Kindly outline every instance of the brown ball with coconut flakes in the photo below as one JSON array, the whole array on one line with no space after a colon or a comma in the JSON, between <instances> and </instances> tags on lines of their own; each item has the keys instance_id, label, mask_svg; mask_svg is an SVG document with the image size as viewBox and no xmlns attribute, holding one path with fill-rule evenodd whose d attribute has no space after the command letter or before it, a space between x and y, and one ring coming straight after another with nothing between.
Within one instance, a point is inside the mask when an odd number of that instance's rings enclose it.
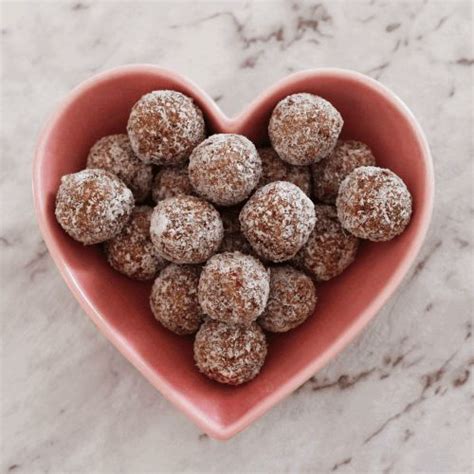
<instances>
[{"instance_id":1,"label":"brown ball with coconut flakes","mask_svg":"<svg viewBox=\"0 0 474 474\"><path fill-rule=\"evenodd\" d=\"M329 155L335 146L343 125L343 120L339 112L331 103L319 96L308 93L297 93L286 97L277 104L272 113L269 124L268 131L272 146L278 154L281 159L293 165L304 166L317 162Z\"/></svg>"},{"instance_id":2,"label":"brown ball with coconut flakes","mask_svg":"<svg viewBox=\"0 0 474 474\"><path fill-rule=\"evenodd\" d=\"M336 202L338 218L345 229L357 237L374 241L387 241L392 239L403 232L409 223L412 212L412 197L407 187L401 178L390 170L371 166L358 167L344 179L340 186Z\"/></svg>"},{"instance_id":3,"label":"brown ball with coconut flakes","mask_svg":"<svg viewBox=\"0 0 474 474\"><path fill-rule=\"evenodd\" d=\"M262 162L262 175L258 184L258 188L275 181L287 181L292 183L299 187L306 195L311 196L311 175L310 168L305 166L294 166L280 159L280 158L274 149L270 147L257 149Z\"/></svg>"},{"instance_id":4,"label":"brown ball with coconut flakes","mask_svg":"<svg viewBox=\"0 0 474 474\"><path fill-rule=\"evenodd\" d=\"M87 169L63 176L56 196L55 215L58 222L69 236L85 245L90 245L100 243L110 239L117 235L127 223L134 207L134 199L132 193L119 178L107 171L99 169Z\"/></svg>"},{"instance_id":5,"label":"brown ball with coconut flakes","mask_svg":"<svg viewBox=\"0 0 474 474\"><path fill-rule=\"evenodd\" d=\"M275 262L281 262L291 259L306 242L315 224L314 204L303 192L300 188L289 182L279 181L267 185L258 189L252 197L247 201L240 214L240 221L243 233L257 254L263 258Z\"/></svg>"},{"instance_id":6,"label":"brown ball with coconut flakes","mask_svg":"<svg viewBox=\"0 0 474 474\"><path fill-rule=\"evenodd\" d=\"M315 205L316 224L306 243L294 258L293 262L307 271L318 281L326 281L335 277L342 273L354 260L358 249L359 241L356 237L343 229L338 219L336 210L334 206L326 205Z\"/></svg>"},{"instance_id":7,"label":"brown ball with coconut flakes","mask_svg":"<svg viewBox=\"0 0 474 474\"><path fill-rule=\"evenodd\" d=\"M109 263L114 269L127 276L133 279L140 280L152 280L156 275L167 263L164 259L159 256L150 238L150 224L152 212L152 208L148 206L139 206L134 208L131 217L129 221L118 235L105 243L104 247L107 259Z\"/></svg>"},{"instance_id":8,"label":"brown ball with coconut flakes","mask_svg":"<svg viewBox=\"0 0 474 474\"><path fill-rule=\"evenodd\" d=\"M261 175L261 160L253 143L244 136L235 134L217 134L209 137L194 149L190 157L188 172L191 183L197 194L219 206L232 206L245 200L256 187Z\"/></svg>"},{"instance_id":9,"label":"brown ball with coconut flakes","mask_svg":"<svg viewBox=\"0 0 474 474\"><path fill-rule=\"evenodd\" d=\"M192 334L198 330L203 318L203 314L198 301L198 284L201 267L192 265L182 265L170 264L164 268L156 279L153 285L150 297L150 307L156 319L166 328L179 335L183 335Z\"/></svg>"},{"instance_id":10,"label":"brown ball with coconut flakes","mask_svg":"<svg viewBox=\"0 0 474 474\"><path fill-rule=\"evenodd\" d=\"M224 384L237 385L250 381L257 376L264 364L267 353L266 337L261 328L256 323L246 326L232 325L208 319L201 326L195 337L194 348L194 358L199 371L211 379Z\"/></svg>"},{"instance_id":11,"label":"brown ball with coconut flakes","mask_svg":"<svg viewBox=\"0 0 474 474\"><path fill-rule=\"evenodd\" d=\"M268 302L263 314L259 317L257 321L263 329L272 332L286 332L302 324L307 318L313 314L317 299L315 286L312 280L304 273L288 265L283 265L270 268L270 292Z\"/></svg>"},{"instance_id":12,"label":"brown ball with coconut flakes","mask_svg":"<svg viewBox=\"0 0 474 474\"><path fill-rule=\"evenodd\" d=\"M359 141L353 140L338 140L336 147L330 155L316 164L312 165L313 189L314 196L319 200L331 204L335 203L340 185L347 175L360 166L364 166L375 165L375 158L370 148L365 144Z\"/></svg>"},{"instance_id":13,"label":"brown ball with coconut flakes","mask_svg":"<svg viewBox=\"0 0 474 474\"><path fill-rule=\"evenodd\" d=\"M224 230L224 235L222 243L219 249L219 253L240 251L239 252L245 254L256 256L250 244L240 230L240 225L239 216L241 209L240 205L236 207L232 207L221 209L220 214L223 222Z\"/></svg>"},{"instance_id":14,"label":"brown ball with coconut flakes","mask_svg":"<svg viewBox=\"0 0 474 474\"><path fill-rule=\"evenodd\" d=\"M215 255L209 259L202 271L199 283L199 301L203 310L210 318L231 324L249 325L262 313L268 300L269 288L269 273L259 260L249 255L245 255L239 252L228 252Z\"/></svg>"},{"instance_id":15,"label":"brown ball with coconut flakes","mask_svg":"<svg viewBox=\"0 0 474 474\"><path fill-rule=\"evenodd\" d=\"M157 90L144 95L136 102L131 111L128 121L127 130L131 145L135 153L144 163L171 166L175 166L184 164L192 151L205 137L205 124L202 112L191 98L179 92L171 90Z\"/></svg>"},{"instance_id":16,"label":"brown ball with coconut flakes","mask_svg":"<svg viewBox=\"0 0 474 474\"><path fill-rule=\"evenodd\" d=\"M154 209L151 220L150 231L151 239L158 253L161 257L174 263L183 264L195 264L204 262L217 252L223 237L223 225L218 211L209 203L199 198L193 196L179 195L159 202Z\"/></svg>"},{"instance_id":17,"label":"brown ball with coconut flakes","mask_svg":"<svg viewBox=\"0 0 474 474\"><path fill-rule=\"evenodd\" d=\"M147 198L150 192L153 175L152 166L144 163L135 155L131 146L128 136L125 134L116 134L103 137L96 142L90 150L87 160L87 168L103 169L114 174L126 184L131 190L134 196L136 202L141 202Z\"/></svg>"},{"instance_id":18,"label":"brown ball with coconut flakes","mask_svg":"<svg viewBox=\"0 0 474 474\"><path fill-rule=\"evenodd\" d=\"M164 167L158 171L153 181L151 192L153 200L156 202L179 195L193 195L195 194L192 186L189 180L187 166L183 167Z\"/></svg>"}]
</instances>

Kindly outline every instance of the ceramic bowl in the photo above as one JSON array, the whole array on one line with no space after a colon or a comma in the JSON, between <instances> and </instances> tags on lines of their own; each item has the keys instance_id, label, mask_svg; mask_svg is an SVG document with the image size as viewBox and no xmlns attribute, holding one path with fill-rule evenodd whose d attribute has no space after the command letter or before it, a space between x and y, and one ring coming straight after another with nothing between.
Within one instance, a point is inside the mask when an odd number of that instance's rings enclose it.
<instances>
[{"instance_id":1,"label":"ceramic bowl","mask_svg":"<svg viewBox=\"0 0 474 474\"><path fill-rule=\"evenodd\" d=\"M79 85L67 96L47 124L40 136L33 167L33 191L38 221L47 247L69 288L96 326L139 371L168 399L191 418L205 432L214 438L227 439L242 430L302 384L348 344L376 314L395 290L413 262L423 242L429 223L433 205L434 183L431 157L423 132L410 111L397 96L375 80L355 72L338 69L319 69L300 72L283 79L258 97L235 118L227 118L205 91L191 81L174 72L150 65L132 65L118 68L99 74ZM108 265L99 246L85 247L69 238L54 219L55 196L62 175L78 171L85 167L88 151L97 139L108 134L124 132L131 107L144 94L155 89L174 89L193 97L204 113L209 133L227 132L244 134L258 145L267 143L267 125L273 106L288 94L299 92L315 93L331 101L344 117L343 137L361 140L371 147L380 166L388 167L403 178L413 196L413 217L406 231L396 239L385 243L364 243L355 262L342 275L319 287L319 301L314 315L298 328L286 334L271 336L268 356L261 374L249 383L236 387L231 387L212 382L198 372L193 363L192 337L179 337L166 330L155 321L149 308L148 300L151 284L135 282L116 272Z\"/></svg>"}]
</instances>

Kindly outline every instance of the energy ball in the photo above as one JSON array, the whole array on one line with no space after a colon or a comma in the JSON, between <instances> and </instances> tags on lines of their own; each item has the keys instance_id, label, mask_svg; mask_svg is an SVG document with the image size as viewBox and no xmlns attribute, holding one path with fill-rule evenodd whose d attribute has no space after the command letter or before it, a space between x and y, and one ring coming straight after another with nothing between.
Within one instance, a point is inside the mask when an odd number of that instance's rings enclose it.
<instances>
[{"instance_id":1,"label":"energy ball","mask_svg":"<svg viewBox=\"0 0 474 474\"><path fill-rule=\"evenodd\" d=\"M179 92L170 90L160 90L151 92L141 97L133 107L128 122L127 129L132 148L138 157L147 164L170 165L177 165L184 164L191 152L205 137L205 124L202 112L194 103L192 99Z\"/></svg>"},{"instance_id":2,"label":"energy ball","mask_svg":"<svg viewBox=\"0 0 474 474\"><path fill-rule=\"evenodd\" d=\"M270 292L267 305L262 315L258 318L258 322L263 329L272 332L286 332L300 325L313 313L317 299L315 286L311 278L302 272L288 265L274 267L270 269Z\"/></svg>"},{"instance_id":3,"label":"energy ball","mask_svg":"<svg viewBox=\"0 0 474 474\"><path fill-rule=\"evenodd\" d=\"M245 255L239 252L223 253L214 256L207 262L202 271L199 283L199 301L203 310L210 318L232 324L249 325L262 313L268 300L269 290L269 273L259 260L249 255Z\"/></svg>"},{"instance_id":4,"label":"energy ball","mask_svg":"<svg viewBox=\"0 0 474 474\"><path fill-rule=\"evenodd\" d=\"M233 385L238 385L250 381L259 373L264 363L267 353L267 345L265 335L260 327L255 322L248 326L229 325L222 322L207 319L201 326L195 337L194 348L194 359L199 370L209 378L218 382Z\"/></svg>"},{"instance_id":5,"label":"energy ball","mask_svg":"<svg viewBox=\"0 0 474 474\"><path fill-rule=\"evenodd\" d=\"M287 181L292 183L299 187L306 195L310 196L311 192L311 175L309 167L299 166L294 166L280 159L278 155L272 147L257 149L262 162L262 175L258 184L258 188L275 181Z\"/></svg>"},{"instance_id":6,"label":"energy ball","mask_svg":"<svg viewBox=\"0 0 474 474\"><path fill-rule=\"evenodd\" d=\"M245 254L254 255L252 247L240 230L240 226L239 215L242 207L228 207L230 208L225 208L220 212L223 223L224 231L224 237L218 253L238 251Z\"/></svg>"},{"instance_id":7,"label":"energy ball","mask_svg":"<svg viewBox=\"0 0 474 474\"><path fill-rule=\"evenodd\" d=\"M357 238L343 229L337 217L337 213L334 206L326 205L315 205L316 220L316 224L307 242L295 257L294 262L309 272L318 281L326 281L340 274L354 261L357 251L359 242Z\"/></svg>"},{"instance_id":8,"label":"energy ball","mask_svg":"<svg viewBox=\"0 0 474 474\"><path fill-rule=\"evenodd\" d=\"M240 221L243 233L257 254L268 260L275 262L281 262L291 259L306 242L315 224L314 204L303 192L300 188L289 182L279 181L267 185L257 190L245 205L240 214Z\"/></svg>"},{"instance_id":9,"label":"energy ball","mask_svg":"<svg viewBox=\"0 0 474 474\"><path fill-rule=\"evenodd\" d=\"M339 112L326 100L318 96L308 93L299 93L288 96L279 102L272 112L268 130L271 143L281 159L293 165L302 166L318 162L330 154L335 145L343 125L343 120Z\"/></svg>"},{"instance_id":10,"label":"energy ball","mask_svg":"<svg viewBox=\"0 0 474 474\"><path fill-rule=\"evenodd\" d=\"M344 178L355 169L361 166L370 166L375 165L375 158L370 148L365 144L361 142L353 140L338 140L335 148L331 154L325 159L317 163L312 166L313 184L313 192L316 199L331 204L335 203L339 187Z\"/></svg>"},{"instance_id":11,"label":"energy ball","mask_svg":"<svg viewBox=\"0 0 474 474\"><path fill-rule=\"evenodd\" d=\"M159 255L165 259L178 264L195 264L204 262L216 252L221 244L223 236L223 228L222 221L218 212L212 205L203 200L193 196L179 195L159 202L153 211L150 229L151 239Z\"/></svg>"},{"instance_id":12,"label":"energy ball","mask_svg":"<svg viewBox=\"0 0 474 474\"><path fill-rule=\"evenodd\" d=\"M168 263L158 255L150 238L150 225L152 208L148 206L137 206L133 211L129 221L118 235L105 243L105 251L109 264L116 270L131 278L139 280L148 280L153 279L160 270Z\"/></svg>"},{"instance_id":13,"label":"energy ball","mask_svg":"<svg viewBox=\"0 0 474 474\"><path fill-rule=\"evenodd\" d=\"M216 134L207 139L194 149L190 157L189 168L189 178L197 194L214 203L221 206L230 206L243 201L248 197L258 184L262 171L261 160L253 143L244 136L233 134Z\"/></svg>"},{"instance_id":14,"label":"energy ball","mask_svg":"<svg viewBox=\"0 0 474 474\"><path fill-rule=\"evenodd\" d=\"M197 331L201 323L203 316L198 300L198 286L200 270L199 266L170 264L162 270L153 285L150 298L150 307L156 319L166 328L179 335L184 335L191 334Z\"/></svg>"},{"instance_id":15,"label":"energy ball","mask_svg":"<svg viewBox=\"0 0 474 474\"><path fill-rule=\"evenodd\" d=\"M147 165L137 158L131 146L128 136L125 134L116 134L103 137L96 142L90 150L87 160L87 168L101 168L114 174L120 179L130 188L134 196L136 202L141 202L146 199L149 194L153 177L151 165Z\"/></svg>"},{"instance_id":16,"label":"energy ball","mask_svg":"<svg viewBox=\"0 0 474 474\"><path fill-rule=\"evenodd\" d=\"M390 170L371 166L358 167L344 179L340 186L336 203L338 217L344 228L355 236L373 241L387 241L402 233L410 221L412 210L412 197L403 180Z\"/></svg>"},{"instance_id":17,"label":"energy ball","mask_svg":"<svg viewBox=\"0 0 474 474\"><path fill-rule=\"evenodd\" d=\"M119 178L107 171L99 169L86 169L79 172L62 176L60 186L56 198L55 216L58 222L65 231L75 240L87 245L96 244L111 239L119 233L128 221L134 206L134 199L132 193Z\"/></svg>"},{"instance_id":18,"label":"energy ball","mask_svg":"<svg viewBox=\"0 0 474 474\"><path fill-rule=\"evenodd\" d=\"M156 175L153 181L152 190L152 199L156 202L179 195L193 195L194 191L189 180L187 167L163 167Z\"/></svg>"}]
</instances>

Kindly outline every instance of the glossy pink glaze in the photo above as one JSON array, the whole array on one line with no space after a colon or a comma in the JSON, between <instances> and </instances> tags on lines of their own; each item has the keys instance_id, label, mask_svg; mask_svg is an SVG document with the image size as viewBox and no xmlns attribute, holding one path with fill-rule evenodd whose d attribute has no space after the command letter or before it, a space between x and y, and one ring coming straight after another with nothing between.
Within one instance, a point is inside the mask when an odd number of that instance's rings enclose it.
<instances>
[{"instance_id":1,"label":"glossy pink glaze","mask_svg":"<svg viewBox=\"0 0 474 474\"><path fill-rule=\"evenodd\" d=\"M49 121L40 137L33 166L33 189L38 221L46 244L68 286L95 324L132 364L167 398L196 422L202 430L217 439L228 439L246 427L303 383L347 345L376 314L397 287L413 262L423 242L429 223L433 205L434 181L431 157L423 132L410 111L395 95L375 80L355 72L337 69L321 69L299 72L282 80L263 93L235 118L226 117L207 94L190 81L173 72L150 65L132 65L114 69L87 80L72 91ZM260 375L250 383L237 387L227 387L206 379L193 366L192 339L174 335L156 323L148 306L150 285L130 280L110 268L98 247L84 247L67 236L56 222L54 215L54 200L61 176L81 169L85 166L88 150L97 139L107 134L124 132L130 108L141 95L152 90L165 88L178 90L193 97L204 111L209 132L232 132L246 135L260 145L267 142L266 126L272 109L279 100L291 93L308 92L319 94L333 103L345 119L343 135L370 144L380 166L388 167L404 179L413 196L414 212L410 225L400 237L385 243L364 243L354 264L339 277L319 287L319 300L315 315L291 333L271 336L268 358Z\"/></svg>"}]
</instances>

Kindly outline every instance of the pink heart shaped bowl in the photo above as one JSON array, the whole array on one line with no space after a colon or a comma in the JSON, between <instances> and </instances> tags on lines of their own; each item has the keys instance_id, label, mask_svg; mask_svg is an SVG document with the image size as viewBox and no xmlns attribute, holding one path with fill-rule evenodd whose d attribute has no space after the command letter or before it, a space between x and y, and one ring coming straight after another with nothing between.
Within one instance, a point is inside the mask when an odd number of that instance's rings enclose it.
<instances>
[{"instance_id":1,"label":"pink heart shaped bowl","mask_svg":"<svg viewBox=\"0 0 474 474\"><path fill-rule=\"evenodd\" d=\"M95 76L75 88L67 97L49 121L40 137L33 166L33 189L38 221L48 249L67 284L83 308L99 329L138 370L167 398L190 417L205 432L216 439L228 439L242 430L303 383L347 345L374 316L398 286L418 253L427 231L433 206L434 184L432 163L426 139L414 116L399 98L375 80L355 72L337 69L319 69L300 72L285 78L255 99L241 114L234 118L226 117L207 94L192 82L173 72L150 65L131 65L117 68ZM135 282L116 272L107 264L99 246L84 247L67 236L56 222L54 214L55 197L62 175L84 169L89 148L96 140L107 134L124 132L131 107L144 93L158 89L174 89L193 97L204 113L209 133L230 132L246 135L258 145L267 144L267 125L273 106L288 94L306 92L317 94L332 102L344 118L343 137L361 140L371 146L380 166L388 167L403 178L413 196L414 211L411 223L401 236L387 243L364 243L354 264L339 277L319 287L319 301L314 315L304 324L289 333L270 337L268 358L260 375L249 383L236 387L224 386L209 380L198 372L193 363L192 339L176 336L159 325L154 319L148 305L151 284Z\"/></svg>"}]
</instances>

